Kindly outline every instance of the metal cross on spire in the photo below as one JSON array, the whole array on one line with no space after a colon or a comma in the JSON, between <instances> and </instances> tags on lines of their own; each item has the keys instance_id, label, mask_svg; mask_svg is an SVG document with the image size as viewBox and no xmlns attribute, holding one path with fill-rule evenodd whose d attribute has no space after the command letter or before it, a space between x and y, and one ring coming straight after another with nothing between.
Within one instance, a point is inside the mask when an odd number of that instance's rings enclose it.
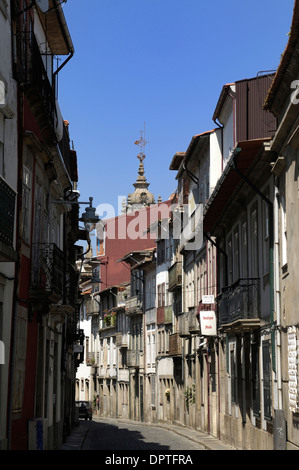
<instances>
[{"instance_id":1,"label":"metal cross on spire","mask_svg":"<svg viewBox=\"0 0 299 470\"><path fill-rule=\"evenodd\" d=\"M142 163L145 158L144 150L145 146L145 145L149 142L145 140L145 124L144 126L144 131L141 130L140 132L141 136L140 139L135 141L134 144L138 146L141 150L137 157L140 161Z\"/></svg>"}]
</instances>

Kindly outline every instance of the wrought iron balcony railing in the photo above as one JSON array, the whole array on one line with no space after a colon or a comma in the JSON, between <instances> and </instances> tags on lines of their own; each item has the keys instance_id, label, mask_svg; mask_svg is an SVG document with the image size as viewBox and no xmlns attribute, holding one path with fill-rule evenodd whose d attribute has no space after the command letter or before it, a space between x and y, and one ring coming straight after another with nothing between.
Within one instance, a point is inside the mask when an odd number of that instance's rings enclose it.
<instances>
[{"instance_id":1,"label":"wrought iron balcony railing","mask_svg":"<svg viewBox=\"0 0 299 470\"><path fill-rule=\"evenodd\" d=\"M221 293L218 297L218 303L219 325L221 326L232 323L238 320L243 320L256 319L260 318L260 307L259 284L259 279L255 278L242 278L230 286L223 288Z\"/></svg>"},{"instance_id":2,"label":"wrought iron balcony railing","mask_svg":"<svg viewBox=\"0 0 299 470\"><path fill-rule=\"evenodd\" d=\"M46 45L39 46L33 32L16 32L16 40L17 60L15 65L16 77L20 85L24 89L28 101L33 112L38 119L39 127L46 141L53 143L53 136L56 144L55 132L62 124L63 128L63 134L56 147L72 180L76 180L76 161L75 152L70 149L70 139L66 125L62 121L62 117L60 113L56 98L55 85L55 78L52 72L52 66L48 67L51 71L47 72L45 64L51 64L53 57L49 54L43 54L40 49Z\"/></svg>"},{"instance_id":3,"label":"wrought iron balcony railing","mask_svg":"<svg viewBox=\"0 0 299 470\"><path fill-rule=\"evenodd\" d=\"M33 243L33 264L31 280L31 291L38 291L45 294L47 293L61 296L63 295L64 283L64 259L63 252L54 243L50 244L40 243Z\"/></svg>"},{"instance_id":4,"label":"wrought iron balcony railing","mask_svg":"<svg viewBox=\"0 0 299 470\"><path fill-rule=\"evenodd\" d=\"M54 125L54 120L57 116L55 97L55 91L50 82L35 35L31 32L18 32L16 36L17 52L16 77L21 86L26 90L30 100L35 102L35 105L38 112L41 112L41 116L46 119L53 129Z\"/></svg>"}]
</instances>

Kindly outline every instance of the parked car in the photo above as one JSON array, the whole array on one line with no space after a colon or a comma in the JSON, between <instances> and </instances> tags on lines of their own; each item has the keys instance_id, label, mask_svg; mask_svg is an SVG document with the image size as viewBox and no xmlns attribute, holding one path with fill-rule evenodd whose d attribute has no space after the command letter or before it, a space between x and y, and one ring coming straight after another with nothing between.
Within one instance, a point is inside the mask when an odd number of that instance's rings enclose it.
<instances>
[{"instance_id":1,"label":"parked car","mask_svg":"<svg viewBox=\"0 0 299 470\"><path fill-rule=\"evenodd\" d=\"M85 420L90 419L88 420L92 420L92 406L91 402L87 401L78 401L77 400L76 405L79 409L79 418L85 418Z\"/></svg>"}]
</instances>

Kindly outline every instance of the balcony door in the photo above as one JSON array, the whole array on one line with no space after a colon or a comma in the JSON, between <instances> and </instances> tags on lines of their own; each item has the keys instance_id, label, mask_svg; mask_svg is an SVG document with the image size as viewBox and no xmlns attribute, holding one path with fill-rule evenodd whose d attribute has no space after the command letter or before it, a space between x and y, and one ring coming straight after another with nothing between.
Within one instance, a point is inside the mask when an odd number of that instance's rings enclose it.
<instances>
[{"instance_id":1,"label":"balcony door","mask_svg":"<svg viewBox=\"0 0 299 470\"><path fill-rule=\"evenodd\" d=\"M258 255L259 257L258 242L258 216L257 205L255 205L251 212L250 217L251 225L250 229L251 241L251 277L256 278L260 277L259 276L259 260Z\"/></svg>"}]
</instances>

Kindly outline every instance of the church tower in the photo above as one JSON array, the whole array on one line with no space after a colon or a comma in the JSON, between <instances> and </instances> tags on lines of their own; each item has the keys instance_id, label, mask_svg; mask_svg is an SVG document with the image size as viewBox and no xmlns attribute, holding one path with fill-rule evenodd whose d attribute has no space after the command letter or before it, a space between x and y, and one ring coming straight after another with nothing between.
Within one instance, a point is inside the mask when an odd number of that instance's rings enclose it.
<instances>
[{"instance_id":1,"label":"church tower","mask_svg":"<svg viewBox=\"0 0 299 470\"><path fill-rule=\"evenodd\" d=\"M123 212L133 212L140 209L155 203L155 199L154 196L148 189L149 184L146 179L145 174L143 161L145 160L144 148L147 142L145 140L142 134L141 130L141 137L139 140L135 141L135 145L140 146L140 151L137 157L140 162L138 171L138 175L136 181L133 185L135 188L135 192L128 194L127 201L126 205L124 205Z\"/></svg>"}]
</instances>

